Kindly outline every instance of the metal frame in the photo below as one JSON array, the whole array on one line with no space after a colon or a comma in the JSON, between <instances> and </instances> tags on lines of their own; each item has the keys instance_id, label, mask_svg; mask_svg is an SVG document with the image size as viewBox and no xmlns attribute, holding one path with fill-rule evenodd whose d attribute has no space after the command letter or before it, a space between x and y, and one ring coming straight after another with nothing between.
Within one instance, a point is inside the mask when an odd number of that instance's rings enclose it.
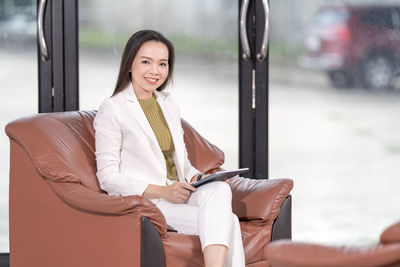
<instances>
[{"instance_id":1,"label":"metal frame","mask_svg":"<svg viewBox=\"0 0 400 267\"><path fill-rule=\"evenodd\" d=\"M51 40L52 24L52 2L54 1L49 1L45 7L44 12L44 20L43 24L44 36L47 46L47 51L49 55L48 59L46 61L42 59L41 51L38 45L38 63L39 101L39 112L50 112L53 110L52 87L53 87L52 78L53 75L52 70L52 44ZM38 8L39 10L40 1L36 1L38 2Z\"/></svg>"},{"instance_id":2,"label":"metal frame","mask_svg":"<svg viewBox=\"0 0 400 267\"><path fill-rule=\"evenodd\" d=\"M249 171L243 176L259 179L264 179L268 177L268 80L269 60L268 53L264 61L257 60L256 54L261 48L263 44L265 34L264 30L266 23L264 4L263 1L254 1L250 1L246 20L247 22L247 36L251 52L251 56L249 60L242 57L243 53L241 42L239 40L239 128L239 167L249 167ZM239 0L239 7L242 7L244 0Z\"/></svg>"},{"instance_id":3,"label":"metal frame","mask_svg":"<svg viewBox=\"0 0 400 267\"><path fill-rule=\"evenodd\" d=\"M245 60L242 56L244 52L240 40L239 41L239 167L248 167L249 171L242 175L246 177L254 177L255 163L255 157L254 153L255 143L254 137L255 125L254 119L255 115L255 111L252 107L252 100L253 98L252 93L254 61L250 60ZM247 18L245 18L247 26L247 36L249 43L250 51L255 51L253 26L252 19L255 15L255 8L254 1L251 1L248 8ZM242 6L245 0L239 0L239 11ZM239 25L239 32L240 30L240 23ZM239 18L239 24L241 19Z\"/></svg>"},{"instance_id":4,"label":"metal frame","mask_svg":"<svg viewBox=\"0 0 400 267\"><path fill-rule=\"evenodd\" d=\"M75 110L79 110L79 75L78 52L78 11L77 0L71 0L67 1L59 0L53 0L46 3L44 11L44 37L47 47L49 56L47 60L42 57L40 47L38 47L39 81L39 112L54 112ZM39 10L40 1L38 1L38 8Z\"/></svg>"},{"instance_id":5,"label":"metal frame","mask_svg":"<svg viewBox=\"0 0 400 267\"><path fill-rule=\"evenodd\" d=\"M69 18L64 20L64 45L65 43L64 53L65 57L64 58L65 69L64 78L64 110L67 111L79 110L79 51L78 38L79 34L78 17L78 0L69 0L64 2L64 18Z\"/></svg>"},{"instance_id":6,"label":"metal frame","mask_svg":"<svg viewBox=\"0 0 400 267\"><path fill-rule=\"evenodd\" d=\"M263 179L268 178L268 115L269 117L268 108L268 89L269 67L269 59L268 46L267 48L267 56L262 62L254 58L255 64L255 88L256 98L255 121L255 169L254 178L259 179ZM265 29L265 14L263 5L263 1L255 1L256 3L255 7L256 11L255 26L255 34L256 52L260 51L263 44L264 33Z\"/></svg>"}]
</instances>

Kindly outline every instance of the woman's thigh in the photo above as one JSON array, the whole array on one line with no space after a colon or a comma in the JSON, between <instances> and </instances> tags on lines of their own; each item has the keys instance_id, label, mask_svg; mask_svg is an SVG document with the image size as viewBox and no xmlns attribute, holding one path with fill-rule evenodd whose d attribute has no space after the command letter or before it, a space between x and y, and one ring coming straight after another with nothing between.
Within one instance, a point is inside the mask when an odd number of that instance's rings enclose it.
<instances>
[{"instance_id":1,"label":"woman's thigh","mask_svg":"<svg viewBox=\"0 0 400 267\"><path fill-rule=\"evenodd\" d=\"M166 220L167 224L171 226L175 229L180 233L187 234L191 234L198 235L198 207L194 205L184 204L175 204L164 200L160 200L157 206L163 214Z\"/></svg>"},{"instance_id":2,"label":"woman's thigh","mask_svg":"<svg viewBox=\"0 0 400 267\"><path fill-rule=\"evenodd\" d=\"M218 182L213 182L205 184L197 188L197 190L191 196L188 202L188 204L196 206L200 206L208 202L212 204L227 204L231 205L231 201L232 195L230 187L226 182L216 181Z\"/></svg>"},{"instance_id":3,"label":"woman's thigh","mask_svg":"<svg viewBox=\"0 0 400 267\"><path fill-rule=\"evenodd\" d=\"M209 203L208 208L214 209L214 212L203 212L203 215L210 214L215 214L225 215L228 211L229 215L231 211L231 193L229 185L224 182L212 182L204 185L198 188L196 192L193 193L189 199L188 203L182 204L177 204L171 203L165 200L160 200L157 206L163 214L166 220L167 224L171 226L181 233L198 235L199 233L198 226L199 206L203 205L210 201L215 203Z\"/></svg>"}]
</instances>

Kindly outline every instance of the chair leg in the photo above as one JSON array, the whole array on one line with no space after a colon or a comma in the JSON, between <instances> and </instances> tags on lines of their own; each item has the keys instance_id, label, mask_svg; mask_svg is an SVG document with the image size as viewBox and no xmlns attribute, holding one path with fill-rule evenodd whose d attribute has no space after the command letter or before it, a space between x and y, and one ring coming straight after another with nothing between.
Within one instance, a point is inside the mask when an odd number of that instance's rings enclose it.
<instances>
[{"instance_id":1,"label":"chair leg","mask_svg":"<svg viewBox=\"0 0 400 267\"><path fill-rule=\"evenodd\" d=\"M164 251L162 243L161 238L156 229L150 220L146 217L142 217L141 222L141 267L165 267L165 258Z\"/></svg>"},{"instance_id":2,"label":"chair leg","mask_svg":"<svg viewBox=\"0 0 400 267\"><path fill-rule=\"evenodd\" d=\"M272 229L271 241L281 239L291 239L292 237L292 233L291 218L292 202L290 194L285 200L280 209L279 215L278 216L275 220Z\"/></svg>"}]
</instances>

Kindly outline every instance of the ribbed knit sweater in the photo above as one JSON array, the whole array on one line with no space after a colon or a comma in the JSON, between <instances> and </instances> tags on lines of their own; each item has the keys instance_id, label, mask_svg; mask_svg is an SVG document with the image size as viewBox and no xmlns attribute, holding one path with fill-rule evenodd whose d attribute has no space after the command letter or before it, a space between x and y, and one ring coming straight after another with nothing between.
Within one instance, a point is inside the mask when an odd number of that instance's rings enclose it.
<instances>
[{"instance_id":1,"label":"ribbed knit sweater","mask_svg":"<svg viewBox=\"0 0 400 267\"><path fill-rule=\"evenodd\" d=\"M153 94L152 98L146 99L138 99L141 106L151 126L159 144L165 159L167 171L167 178L174 180L179 180L175 164L173 157L174 149L174 145L170 131L164 116L160 107Z\"/></svg>"}]
</instances>

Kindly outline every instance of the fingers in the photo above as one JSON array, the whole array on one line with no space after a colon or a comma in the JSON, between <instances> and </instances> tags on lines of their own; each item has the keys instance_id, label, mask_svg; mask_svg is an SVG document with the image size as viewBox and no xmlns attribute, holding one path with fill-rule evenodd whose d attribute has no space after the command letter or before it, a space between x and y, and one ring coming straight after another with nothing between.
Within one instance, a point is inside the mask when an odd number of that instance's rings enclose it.
<instances>
[{"instance_id":1,"label":"fingers","mask_svg":"<svg viewBox=\"0 0 400 267\"><path fill-rule=\"evenodd\" d=\"M191 192L196 192L194 191L198 190L189 183L182 183L182 184L185 189L190 191Z\"/></svg>"},{"instance_id":2,"label":"fingers","mask_svg":"<svg viewBox=\"0 0 400 267\"><path fill-rule=\"evenodd\" d=\"M196 188L194 187L189 183L187 183L177 182L173 184L177 190L181 190L180 189L187 191L192 191L190 192L196 191Z\"/></svg>"},{"instance_id":3,"label":"fingers","mask_svg":"<svg viewBox=\"0 0 400 267\"><path fill-rule=\"evenodd\" d=\"M177 191L177 195L181 195L187 198L189 198L191 194L191 193L190 191L184 188L181 188L181 189Z\"/></svg>"},{"instance_id":4,"label":"fingers","mask_svg":"<svg viewBox=\"0 0 400 267\"><path fill-rule=\"evenodd\" d=\"M184 189L183 188L181 192L175 192L174 196L172 197L171 202L176 203L186 203L190 197L190 192L188 190Z\"/></svg>"},{"instance_id":5,"label":"fingers","mask_svg":"<svg viewBox=\"0 0 400 267\"><path fill-rule=\"evenodd\" d=\"M183 201L185 201L189 199L190 195L190 194L186 189L185 191L187 192L181 192L177 193L177 198Z\"/></svg>"},{"instance_id":6,"label":"fingers","mask_svg":"<svg viewBox=\"0 0 400 267\"><path fill-rule=\"evenodd\" d=\"M188 183L176 182L169 186L170 188L170 192L169 196L167 200L174 203L183 203L187 202L190 197L192 192L196 191L197 189Z\"/></svg>"},{"instance_id":7,"label":"fingers","mask_svg":"<svg viewBox=\"0 0 400 267\"><path fill-rule=\"evenodd\" d=\"M173 184L172 197L172 202L178 203L182 203L187 202L187 201L190 197L193 190L191 190L192 188L195 189L195 188L191 186L186 183L177 182Z\"/></svg>"}]
</instances>

